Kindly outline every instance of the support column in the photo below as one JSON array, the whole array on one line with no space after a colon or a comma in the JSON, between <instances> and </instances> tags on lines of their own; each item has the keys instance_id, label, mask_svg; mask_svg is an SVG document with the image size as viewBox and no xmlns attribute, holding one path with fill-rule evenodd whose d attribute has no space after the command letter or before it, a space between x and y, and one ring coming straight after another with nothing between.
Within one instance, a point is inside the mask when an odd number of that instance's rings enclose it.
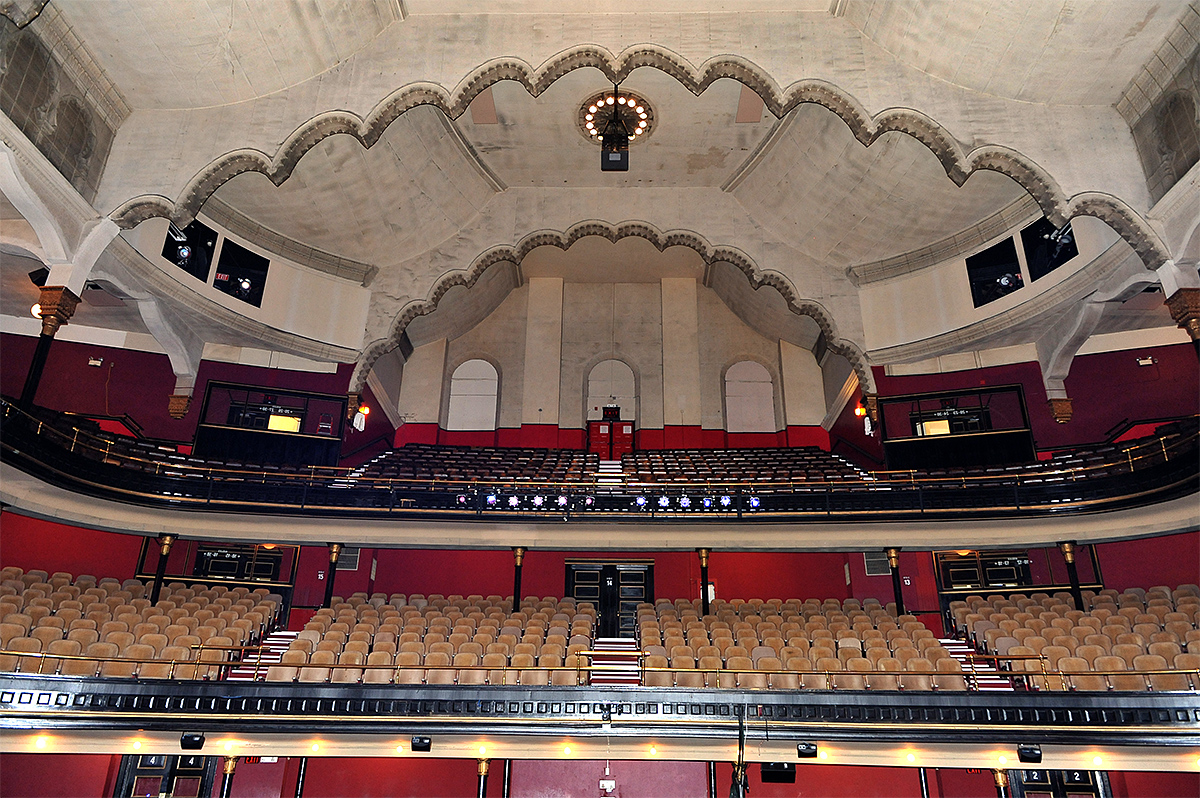
<instances>
[{"instance_id":1,"label":"support column","mask_svg":"<svg viewBox=\"0 0 1200 798\"><path fill-rule=\"evenodd\" d=\"M1195 349L1200 355L1200 288L1190 287L1181 287L1167 298L1165 303L1178 326L1188 332L1191 338Z\"/></svg>"},{"instance_id":2,"label":"support column","mask_svg":"<svg viewBox=\"0 0 1200 798\"><path fill-rule=\"evenodd\" d=\"M224 757L223 776L220 791L220 798L229 798L232 794L232 786L238 757Z\"/></svg>"},{"instance_id":3,"label":"support column","mask_svg":"<svg viewBox=\"0 0 1200 798\"><path fill-rule=\"evenodd\" d=\"M416 348L404 363L399 392L398 413L404 424L396 431L396 447L410 442L432 444L437 442L438 429L441 418L441 409L446 366L447 340L442 338Z\"/></svg>"},{"instance_id":4,"label":"support column","mask_svg":"<svg viewBox=\"0 0 1200 798\"><path fill-rule=\"evenodd\" d=\"M1078 575L1076 560L1076 543L1068 541L1059 543L1059 548L1065 558L1070 584L1070 591L1075 603L1076 610L1086 611Z\"/></svg>"},{"instance_id":5,"label":"support column","mask_svg":"<svg viewBox=\"0 0 1200 798\"><path fill-rule=\"evenodd\" d=\"M697 288L694 278L662 278L661 283L662 329L663 396L665 441L668 446L682 448L689 444L684 437L684 430L689 427L699 430L702 420L701 410Z\"/></svg>"},{"instance_id":6,"label":"support column","mask_svg":"<svg viewBox=\"0 0 1200 798\"><path fill-rule=\"evenodd\" d=\"M563 313L563 278L531 278L529 282L522 395L521 417L523 446L557 447L558 439Z\"/></svg>"},{"instance_id":7,"label":"support column","mask_svg":"<svg viewBox=\"0 0 1200 798\"><path fill-rule=\"evenodd\" d=\"M343 545L339 543L328 543L329 553L329 566L327 574L327 584L322 608L330 608L333 596L337 562Z\"/></svg>"},{"instance_id":8,"label":"support column","mask_svg":"<svg viewBox=\"0 0 1200 798\"><path fill-rule=\"evenodd\" d=\"M998 798L1009 798L1009 780L1006 770L993 769L994 782Z\"/></svg>"},{"instance_id":9,"label":"support column","mask_svg":"<svg viewBox=\"0 0 1200 798\"><path fill-rule=\"evenodd\" d=\"M296 798L302 798L307 766L307 757L300 757L298 769L296 786L294 796Z\"/></svg>"},{"instance_id":10,"label":"support column","mask_svg":"<svg viewBox=\"0 0 1200 798\"><path fill-rule=\"evenodd\" d=\"M478 777L477 798L485 798L486 792L486 785L489 768L489 759L478 759Z\"/></svg>"},{"instance_id":11,"label":"support column","mask_svg":"<svg viewBox=\"0 0 1200 798\"><path fill-rule=\"evenodd\" d=\"M903 600L902 589L902 582L899 570L899 548L889 548L884 550L887 556L891 573L897 616L905 614L906 612Z\"/></svg>"},{"instance_id":12,"label":"support column","mask_svg":"<svg viewBox=\"0 0 1200 798\"><path fill-rule=\"evenodd\" d=\"M705 616L710 614L709 585L709 571L708 569L709 557L711 553L710 549L705 548L697 549L700 560L700 570L702 613Z\"/></svg>"},{"instance_id":13,"label":"support column","mask_svg":"<svg viewBox=\"0 0 1200 798\"><path fill-rule=\"evenodd\" d=\"M513 612L519 608L521 599L521 589L523 561L526 551L525 547L513 547L514 565L513 602Z\"/></svg>"},{"instance_id":14,"label":"support column","mask_svg":"<svg viewBox=\"0 0 1200 798\"><path fill-rule=\"evenodd\" d=\"M160 554L149 599L152 606L158 602L167 567L169 554L176 539L176 535L168 534L159 535L157 540L160 545Z\"/></svg>"},{"instance_id":15,"label":"support column","mask_svg":"<svg viewBox=\"0 0 1200 798\"><path fill-rule=\"evenodd\" d=\"M42 329L18 403L19 408L26 411L32 408L51 345L58 330L72 317L80 298L64 286L47 286L42 288L39 300L39 314L42 320Z\"/></svg>"},{"instance_id":16,"label":"support column","mask_svg":"<svg viewBox=\"0 0 1200 798\"><path fill-rule=\"evenodd\" d=\"M507 758L504 762L502 789L502 798L510 798L511 786L511 780L512 760Z\"/></svg>"}]
</instances>

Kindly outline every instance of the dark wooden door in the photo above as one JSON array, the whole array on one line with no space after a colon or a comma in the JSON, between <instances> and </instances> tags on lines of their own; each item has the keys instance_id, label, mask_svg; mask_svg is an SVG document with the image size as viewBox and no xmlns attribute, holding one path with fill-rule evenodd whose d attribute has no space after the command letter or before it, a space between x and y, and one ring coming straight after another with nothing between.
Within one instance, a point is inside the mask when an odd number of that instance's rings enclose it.
<instances>
[{"instance_id":1,"label":"dark wooden door","mask_svg":"<svg viewBox=\"0 0 1200 798\"><path fill-rule=\"evenodd\" d=\"M577 560L567 562L565 594L581 602L591 602L596 608L598 615L597 636L602 637L635 637L637 630L637 605L654 602L652 561L605 561Z\"/></svg>"}]
</instances>

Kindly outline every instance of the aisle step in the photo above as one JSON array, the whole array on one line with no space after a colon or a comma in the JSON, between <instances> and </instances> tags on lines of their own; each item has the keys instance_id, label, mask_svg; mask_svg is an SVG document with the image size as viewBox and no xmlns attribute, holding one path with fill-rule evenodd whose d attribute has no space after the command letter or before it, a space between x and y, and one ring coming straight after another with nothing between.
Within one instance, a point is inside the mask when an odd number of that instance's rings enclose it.
<instances>
[{"instance_id":1,"label":"aisle step","mask_svg":"<svg viewBox=\"0 0 1200 798\"><path fill-rule=\"evenodd\" d=\"M241 663L231 669L226 679L234 681L255 681L256 672L260 680L264 677L266 668L281 661L283 653L287 650L290 644L298 635L298 631L290 631L282 630L271 633L260 642L265 648L260 652L246 652Z\"/></svg>"},{"instance_id":2,"label":"aisle step","mask_svg":"<svg viewBox=\"0 0 1200 798\"><path fill-rule=\"evenodd\" d=\"M978 653L971 645L961 640L949 638L943 638L938 641L955 659L959 660L964 672L969 676L972 672L979 691L1014 691L1011 679L1002 672L997 669L991 661L983 660L975 660L974 665L970 663L969 656Z\"/></svg>"},{"instance_id":3,"label":"aisle step","mask_svg":"<svg viewBox=\"0 0 1200 798\"><path fill-rule=\"evenodd\" d=\"M591 686L638 686L641 682L641 675L639 663L640 647L637 641L631 638L598 638L593 645L592 665Z\"/></svg>"}]
</instances>

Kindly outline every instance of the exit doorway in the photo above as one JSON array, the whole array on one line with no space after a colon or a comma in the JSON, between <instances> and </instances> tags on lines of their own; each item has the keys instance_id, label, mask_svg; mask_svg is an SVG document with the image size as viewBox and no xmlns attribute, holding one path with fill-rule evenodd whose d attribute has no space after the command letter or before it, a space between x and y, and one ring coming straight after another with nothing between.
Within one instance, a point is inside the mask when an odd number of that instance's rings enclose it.
<instances>
[{"instance_id":1,"label":"exit doorway","mask_svg":"<svg viewBox=\"0 0 1200 798\"><path fill-rule=\"evenodd\" d=\"M568 560L566 564L566 581L565 594L581 602L591 602L596 608L598 616L597 637L637 637L637 608L640 603L654 603L653 578L653 560L600 561L594 560Z\"/></svg>"}]
</instances>

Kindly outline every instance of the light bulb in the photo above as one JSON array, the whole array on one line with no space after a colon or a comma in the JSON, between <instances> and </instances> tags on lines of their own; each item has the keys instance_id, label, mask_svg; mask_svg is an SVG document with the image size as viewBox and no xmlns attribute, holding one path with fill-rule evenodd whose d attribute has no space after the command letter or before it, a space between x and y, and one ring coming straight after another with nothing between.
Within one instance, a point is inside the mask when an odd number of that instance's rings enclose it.
<instances>
[{"instance_id":1,"label":"light bulb","mask_svg":"<svg viewBox=\"0 0 1200 798\"><path fill-rule=\"evenodd\" d=\"M596 105L591 105L589 108L589 112L593 114L599 109Z\"/></svg>"},{"instance_id":2,"label":"light bulb","mask_svg":"<svg viewBox=\"0 0 1200 798\"><path fill-rule=\"evenodd\" d=\"M915 755L913 753L909 753L908 755L907 753L906 759L909 763L913 763L917 760L916 759Z\"/></svg>"},{"instance_id":3,"label":"light bulb","mask_svg":"<svg viewBox=\"0 0 1200 798\"><path fill-rule=\"evenodd\" d=\"M594 113L590 113L585 116L585 120L589 121L593 120L594 116Z\"/></svg>"},{"instance_id":4,"label":"light bulb","mask_svg":"<svg viewBox=\"0 0 1200 798\"><path fill-rule=\"evenodd\" d=\"M605 103L608 105L613 105L615 101L613 97L611 96L610 96L605 99Z\"/></svg>"},{"instance_id":5,"label":"light bulb","mask_svg":"<svg viewBox=\"0 0 1200 798\"><path fill-rule=\"evenodd\" d=\"M321 746L317 743L313 743L311 746L310 750L315 753L319 751Z\"/></svg>"},{"instance_id":6,"label":"light bulb","mask_svg":"<svg viewBox=\"0 0 1200 798\"><path fill-rule=\"evenodd\" d=\"M139 741L134 741L131 747L135 750L140 750L143 744Z\"/></svg>"},{"instance_id":7,"label":"light bulb","mask_svg":"<svg viewBox=\"0 0 1200 798\"><path fill-rule=\"evenodd\" d=\"M624 97L619 97L618 99L618 103L622 105L626 105L626 98Z\"/></svg>"},{"instance_id":8,"label":"light bulb","mask_svg":"<svg viewBox=\"0 0 1200 798\"><path fill-rule=\"evenodd\" d=\"M1098 755L1093 758L1092 763L1094 766L1099 767L1103 765L1103 760L1101 756Z\"/></svg>"},{"instance_id":9,"label":"light bulb","mask_svg":"<svg viewBox=\"0 0 1200 798\"><path fill-rule=\"evenodd\" d=\"M31 306L30 310L32 317L40 319L41 317L41 308L40 303L36 303Z\"/></svg>"},{"instance_id":10,"label":"light bulb","mask_svg":"<svg viewBox=\"0 0 1200 798\"><path fill-rule=\"evenodd\" d=\"M564 746L563 751L564 755L569 755L571 754L571 750L570 746Z\"/></svg>"},{"instance_id":11,"label":"light bulb","mask_svg":"<svg viewBox=\"0 0 1200 798\"><path fill-rule=\"evenodd\" d=\"M43 735L39 736L35 739L35 747L39 749L45 749L48 744L48 737Z\"/></svg>"},{"instance_id":12,"label":"light bulb","mask_svg":"<svg viewBox=\"0 0 1200 798\"><path fill-rule=\"evenodd\" d=\"M641 105L637 105L635 109L635 112L639 114L643 114L644 112L644 107Z\"/></svg>"}]
</instances>

